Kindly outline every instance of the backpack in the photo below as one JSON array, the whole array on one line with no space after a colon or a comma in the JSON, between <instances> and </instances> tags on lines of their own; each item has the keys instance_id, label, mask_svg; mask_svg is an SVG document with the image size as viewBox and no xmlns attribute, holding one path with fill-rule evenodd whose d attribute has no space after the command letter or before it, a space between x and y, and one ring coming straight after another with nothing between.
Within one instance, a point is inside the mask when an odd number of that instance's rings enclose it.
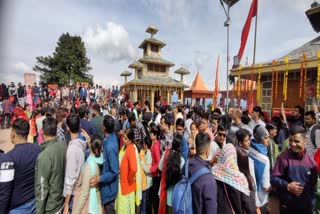
<instances>
[{"instance_id":1,"label":"backpack","mask_svg":"<svg viewBox=\"0 0 320 214\"><path fill-rule=\"evenodd\" d=\"M185 166L185 174L183 178L174 186L172 193L172 213L175 214L191 214L193 213L192 204L192 197L191 184L204 174L209 174L212 172L206 167L204 167L200 169L194 174L189 178L188 177L188 170L189 160L187 160Z\"/></svg>"},{"instance_id":2,"label":"backpack","mask_svg":"<svg viewBox=\"0 0 320 214\"><path fill-rule=\"evenodd\" d=\"M310 138L312 143L315 147L316 149L317 147L316 143L315 134L316 130L320 129L320 125L315 125L312 129L310 133Z\"/></svg>"}]
</instances>

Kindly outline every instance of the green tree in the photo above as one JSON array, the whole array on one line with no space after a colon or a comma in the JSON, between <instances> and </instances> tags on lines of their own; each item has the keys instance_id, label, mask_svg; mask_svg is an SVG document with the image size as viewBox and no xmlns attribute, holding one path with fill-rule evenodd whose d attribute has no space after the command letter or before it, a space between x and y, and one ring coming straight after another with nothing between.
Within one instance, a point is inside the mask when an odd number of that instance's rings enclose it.
<instances>
[{"instance_id":1,"label":"green tree","mask_svg":"<svg viewBox=\"0 0 320 214\"><path fill-rule=\"evenodd\" d=\"M71 82L88 82L92 85L92 76L88 72L92 69L89 65L91 60L85 55L87 54L85 46L80 36L71 36L67 33L61 35L57 43L57 46L52 56L42 56L36 57L37 62L33 69L33 70L41 73L40 77L41 81L48 83L63 84L69 84L71 80Z\"/></svg>"}]
</instances>

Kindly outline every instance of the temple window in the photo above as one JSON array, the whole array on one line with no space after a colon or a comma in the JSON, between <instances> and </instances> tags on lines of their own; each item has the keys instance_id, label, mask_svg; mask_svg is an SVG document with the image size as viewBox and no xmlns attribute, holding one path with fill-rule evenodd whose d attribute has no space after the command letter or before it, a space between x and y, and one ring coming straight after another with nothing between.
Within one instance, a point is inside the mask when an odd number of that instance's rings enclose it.
<instances>
[{"instance_id":1,"label":"temple window","mask_svg":"<svg viewBox=\"0 0 320 214\"><path fill-rule=\"evenodd\" d=\"M154 52L158 53L159 50L158 46L154 45L151 45L151 51Z\"/></svg>"}]
</instances>

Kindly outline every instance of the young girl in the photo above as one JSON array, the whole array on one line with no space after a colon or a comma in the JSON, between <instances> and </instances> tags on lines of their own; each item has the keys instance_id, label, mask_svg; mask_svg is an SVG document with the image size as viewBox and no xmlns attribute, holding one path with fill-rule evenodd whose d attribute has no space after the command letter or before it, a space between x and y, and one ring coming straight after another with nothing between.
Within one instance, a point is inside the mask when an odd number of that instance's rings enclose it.
<instances>
[{"instance_id":1,"label":"young girl","mask_svg":"<svg viewBox=\"0 0 320 214\"><path fill-rule=\"evenodd\" d=\"M192 122L190 126L191 135L190 136L188 140L189 147L190 151L189 153L190 157L194 156L196 153L195 140L196 136L198 133L198 128L196 123L194 122Z\"/></svg>"},{"instance_id":2,"label":"young girl","mask_svg":"<svg viewBox=\"0 0 320 214\"><path fill-rule=\"evenodd\" d=\"M161 178L160 175L158 168L161 156L160 151L160 141L159 143L160 128L157 126L155 126L151 128L150 133L150 138L152 142L152 145L150 149L151 152L152 162L151 166L150 171L152 178L152 182L151 193L150 198L151 196L152 207L155 214L159 213L158 212L159 204L159 195L158 195L160 183Z\"/></svg>"},{"instance_id":3,"label":"young girl","mask_svg":"<svg viewBox=\"0 0 320 214\"><path fill-rule=\"evenodd\" d=\"M151 140L149 136L146 136L143 145L143 147L140 151L140 163L143 170L141 170L142 186L142 197L141 210L141 214L152 213L151 206L150 201L151 203L150 196L150 188L152 184L152 178L150 174L150 170L152 162L152 158L150 150L150 148L152 144Z\"/></svg>"},{"instance_id":4,"label":"young girl","mask_svg":"<svg viewBox=\"0 0 320 214\"><path fill-rule=\"evenodd\" d=\"M172 191L174 186L181 178L181 170L185 162L184 158L181 155L182 148L182 144L183 140L181 135L175 135L172 144L172 148L165 151L161 158L159 165L159 169L162 173L160 188L160 196L159 213L162 214L167 214L165 213L172 214Z\"/></svg>"},{"instance_id":5,"label":"young girl","mask_svg":"<svg viewBox=\"0 0 320 214\"><path fill-rule=\"evenodd\" d=\"M136 176L138 169L137 158L134 143L134 135L133 130L129 128L124 132L123 137L123 145L119 153L120 174L119 179L118 192L116 200L116 213L135 213L135 202L136 180Z\"/></svg>"},{"instance_id":6,"label":"young girl","mask_svg":"<svg viewBox=\"0 0 320 214\"><path fill-rule=\"evenodd\" d=\"M32 111L31 118L29 120L30 130L29 128L28 142L32 143L36 142L37 131L36 122L35 123L36 118L40 113L37 109Z\"/></svg>"},{"instance_id":7,"label":"young girl","mask_svg":"<svg viewBox=\"0 0 320 214\"><path fill-rule=\"evenodd\" d=\"M89 145L90 151L90 155L84 165L78 181L77 181L75 190L74 195L74 199L73 204L72 213L77 214L81 213L84 214L90 213L95 214L102 214L101 199L100 190L96 187L90 187L90 180L95 176L100 176L100 171L99 167L103 164L103 156L101 152L102 148L102 138L98 135L94 135L91 140Z\"/></svg>"}]
</instances>

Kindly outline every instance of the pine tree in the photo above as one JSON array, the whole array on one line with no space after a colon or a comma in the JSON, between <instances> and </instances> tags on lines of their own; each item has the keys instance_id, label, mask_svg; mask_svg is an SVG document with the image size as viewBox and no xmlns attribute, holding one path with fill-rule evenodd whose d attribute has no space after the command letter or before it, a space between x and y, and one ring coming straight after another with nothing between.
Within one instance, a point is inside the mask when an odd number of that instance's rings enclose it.
<instances>
[{"instance_id":1,"label":"pine tree","mask_svg":"<svg viewBox=\"0 0 320 214\"><path fill-rule=\"evenodd\" d=\"M48 83L57 84L70 84L70 82L88 82L92 85L92 78L93 76L88 73L92 69L89 65L91 60L85 55L87 54L85 46L80 36L71 36L67 33L61 35L57 43L57 46L52 56L42 56L36 57L37 62L33 69L33 70L41 73L40 77L41 81Z\"/></svg>"}]
</instances>

